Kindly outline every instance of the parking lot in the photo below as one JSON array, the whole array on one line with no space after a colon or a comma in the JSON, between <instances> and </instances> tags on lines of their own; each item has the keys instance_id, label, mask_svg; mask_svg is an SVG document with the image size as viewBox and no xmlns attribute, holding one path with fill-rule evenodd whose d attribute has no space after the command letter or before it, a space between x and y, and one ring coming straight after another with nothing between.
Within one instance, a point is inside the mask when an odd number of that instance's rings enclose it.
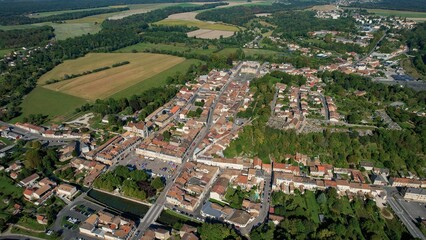
<instances>
[{"instance_id":1,"label":"parking lot","mask_svg":"<svg viewBox=\"0 0 426 240\"><path fill-rule=\"evenodd\" d=\"M426 203L417 202L404 200L404 199L399 198L398 200L400 204L404 209L410 216L411 217L417 220L424 219L426 219Z\"/></svg>"},{"instance_id":2,"label":"parking lot","mask_svg":"<svg viewBox=\"0 0 426 240\"><path fill-rule=\"evenodd\" d=\"M142 156L133 153L117 164L121 165L132 166L140 170L145 170L149 173L155 176L160 176L168 179L172 177L178 165L177 163L162 160L154 158L150 158Z\"/></svg>"},{"instance_id":3,"label":"parking lot","mask_svg":"<svg viewBox=\"0 0 426 240\"><path fill-rule=\"evenodd\" d=\"M61 238L66 239L79 239L79 238L88 240L95 239L95 238L80 234L79 232L78 225L85 220L94 212L102 209L103 208L86 200L82 200L77 202L72 206L70 210L64 211L59 214L51 230L58 232L62 232Z\"/></svg>"}]
</instances>

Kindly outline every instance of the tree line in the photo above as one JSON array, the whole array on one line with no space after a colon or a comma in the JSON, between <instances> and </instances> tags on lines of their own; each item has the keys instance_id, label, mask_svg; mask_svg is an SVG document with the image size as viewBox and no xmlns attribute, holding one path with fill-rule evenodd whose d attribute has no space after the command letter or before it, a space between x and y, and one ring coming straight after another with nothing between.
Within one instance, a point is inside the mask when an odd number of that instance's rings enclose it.
<instances>
[{"instance_id":1,"label":"tree line","mask_svg":"<svg viewBox=\"0 0 426 240\"><path fill-rule=\"evenodd\" d=\"M53 27L48 26L39 27L22 30L22 29L9 30L5 31L0 29L0 49L16 48L25 46L28 47L37 46L46 43L55 36Z\"/></svg>"},{"instance_id":2,"label":"tree line","mask_svg":"<svg viewBox=\"0 0 426 240\"><path fill-rule=\"evenodd\" d=\"M79 19L85 17L94 15L110 13L124 11L130 9L127 7L120 7L122 8L117 8L99 9L83 11L71 12L42 17L30 17L21 15L9 16L0 16L0 25L14 25L29 24L47 22L61 22L65 20Z\"/></svg>"}]
</instances>

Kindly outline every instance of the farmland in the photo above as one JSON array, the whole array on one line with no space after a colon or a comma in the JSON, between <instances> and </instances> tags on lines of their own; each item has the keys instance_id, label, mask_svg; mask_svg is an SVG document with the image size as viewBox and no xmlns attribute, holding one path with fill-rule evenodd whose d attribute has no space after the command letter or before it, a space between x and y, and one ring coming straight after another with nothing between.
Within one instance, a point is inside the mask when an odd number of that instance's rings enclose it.
<instances>
[{"instance_id":1,"label":"farmland","mask_svg":"<svg viewBox=\"0 0 426 240\"><path fill-rule=\"evenodd\" d=\"M130 10L120 12L100 14L72 20L68 20L61 24L57 23L48 22L31 24L20 25L6 26L0 26L0 30L23 29L31 28L39 26L43 26L47 25L52 26L55 30L55 35L58 40L63 40L69 38L83 35L88 33L93 34L99 32L101 29L101 24L106 18L118 19L135 14L143 13L157 9L167 7L174 4L168 3L159 3L157 4L139 4L129 5ZM59 14L70 12L74 12L92 10L94 9L92 8L88 9L68 10L61 11L39 13L30 17L42 17ZM181 3L183 4L177 4L182 6L189 5L194 5L192 4ZM121 7L125 7L123 6L114 6L110 7L106 7L104 8Z\"/></svg>"},{"instance_id":2,"label":"farmland","mask_svg":"<svg viewBox=\"0 0 426 240\"><path fill-rule=\"evenodd\" d=\"M186 72L191 64L198 64L202 62L194 59L190 59L182 62L162 72L151 77L117 93L111 96L114 98L128 97L133 95L142 93L142 92L154 87L160 87L166 85L166 80L168 76L172 76L179 72L182 73Z\"/></svg>"},{"instance_id":3,"label":"farmland","mask_svg":"<svg viewBox=\"0 0 426 240\"><path fill-rule=\"evenodd\" d=\"M235 34L234 33L233 31L212 30L206 29L200 29L187 33L188 37L194 37L204 39L218 39L221 37L225 37L223 38L230 37Z\"/></svg>"},{"instance_id":4,"label":"farmland","mask_svg":"<svg viewBox=\"0 0 426 240\"><path fill-rule=\"evenodd\" d=\"M82 58L68 61L58 66L50 72L40 78L40 83L44 83L49 79L59 79L66 74L77 74L85 71L92 70L99 67L108 66L118 62L129 61L130 63L126 65L86 75L69 80L63 81L57 83L44 86L48 89L65 93L88 100L95 100L99 98L106 98L129 87L145 80L170 68L179 63L183 62L186 59L167 55L143 53L107 53L103 54L89 54Z\"/></svg>"},{"instance_id":5,"label":"farmland","mask_svg":"<svg viewBox=\"0 0 426 240\"><path fill-rule=\"evenodd\" d=\"M190 27L197 27L201 29L217 30L228 31L237 31L239 30L236 26L228 25L220 23L213 23L196 20L190 20L170 19L166 19L155 23L158 24L170 26L182 25Z\"/></svg>"}]
</instances>

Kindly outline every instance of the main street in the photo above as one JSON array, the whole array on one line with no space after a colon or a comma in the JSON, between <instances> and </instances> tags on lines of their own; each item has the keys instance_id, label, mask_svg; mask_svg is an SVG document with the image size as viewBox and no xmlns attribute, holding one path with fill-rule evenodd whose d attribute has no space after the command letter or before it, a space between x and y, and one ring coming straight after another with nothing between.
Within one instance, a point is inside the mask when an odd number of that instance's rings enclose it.
<instances>
[{"instance_id":1,"label":"main street","mask_svg":"<svg viewBox=\"0 0 426 240\"><path fill-rule=\"evenodd\" d=\"M166 202L166 197L167 193L173 185L175 180L182 170L184 165L188 160L192 160L195 151L199 144L205 137L208 134L213 123L213 113L220 98L220 97L228 86L233 80L235 75L239 71L235 71L237 72L232 73L229 79L221 89L217 95L212 105L210 106L206 123L206 125L199 133L193 141L189 148L187 149L182 158L182 164L178 168L172 178L167 182L165 187L161 193L158 197L156 201L151 207L145 215L141 221L134 234L132 239L140 239L143 235L144 232L148 229L151 224L155 222L160 215L163 209Z\"/></svg>"}]
</instances>

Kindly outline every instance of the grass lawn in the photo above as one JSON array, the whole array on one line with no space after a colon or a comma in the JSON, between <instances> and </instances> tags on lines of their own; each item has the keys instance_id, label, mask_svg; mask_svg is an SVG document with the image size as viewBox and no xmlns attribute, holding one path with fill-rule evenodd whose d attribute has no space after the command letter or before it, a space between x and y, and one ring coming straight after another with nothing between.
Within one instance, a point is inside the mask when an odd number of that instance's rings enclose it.
<instances>
[{"instance_id":1,"label":"grass lawn","mask_svg":"<svg viewBox=\"0 0 426 240\"><path fill-rule=\"evenodd\" d=\"M27 217L23 216L25 217L20 218L18 222L16 223L19 225L26 228L32 229L36 231L45 231L47 226L39 224L35 219Z\"/></svg>"},{"instance_id":2,"label":"grass lawn","mask_svg":"<svg viewBox=\"0 0 426 240\"><path fill-rule=\"evenodd\" d=\"M13 181L7 177L5 176L0 176L0 192L4 195L10 195L14 197L12 198L18 198L22 197L23 189L19 187L17 187Z\"/></svg>"},{"instance_id":3,"label":"grass lawn","mask_svg":"<svg viewBox=\"0 0 426 240\"><path fill-rule=\"evenodd\" d=\"M158 87L166 85L166 80L168 76L172 76L179 72L182 73L186 72L191 64L198 64L202 61L193 59L188 59L160 73L136 84L113 95L111 97L115 98L119 98L128 97L137 94L139 94L151 88Z\"/></svg>"},{"instance_id":4,"label":"grass lawn","mask_svg":"<svg viewBox=\"0 0 426 240\"><path fill-rule=\"evenodd\" d=\"M7 54L11 52L13 49L0 49L0 56L2 57Z\"/></svg>"},{"instance_id":5,"label":"grass lawn","mask_svg":"<svg viewBox=\"0 0 426 240\"><path fill-rule=\"evenodd\" d=\"M182 214L181 214L169 209L165 209L167 210L163 210L158 219L158 222L169 225L173 226L174 224L178 222L185 223L193 225L196 225L200 223L197 221L195 221L191 218Z\"/></svg>"},{"instance_id":6,"label":"grass lawn","mask_svg":"<svg viewBox=\"0 0 426 240\"><path fill-rule=\"evenodd\" d=\"M239 31L238 27L232 25L228 25L220 23L213 23L196 20L170 19L165 19L155 23L158 24L172 26L180 25L191 26L197 27L201 29L217 30L230 31Z\"/></svg>"},{"instance_id":7,"label":"grass lawn","mask_svg":"<svg viewBox=\"0 0 426 240\"><path fill-rule=\"evenodd\" d=\"M42 83L49 79L61 79L66 74L81 73L88 70L92 70L96 68L106 66L125 61L131 62L125 65L90 74L44 86L46 88L75 96L81 98L89 100L93 100L106 98L158 74L186 60L183 58L162 54L140 53L94 53L88 54L84 57L73 60L66 61L56 67L50 72L41 77L39 83Z\"/></svg>"},{"instance_id":8,"label":"grass lawn","mask_svg":"<svg viewBox=\"0 0 426 240\"><path fill-rule=\"evenodd\" d=\"M42 87L37 87L32 91L25 97L21 105L23 113L22 115L12 120L12 122L16 122L22 120L23 117L31 114L35 114L39 113L49 115L51 119L58 116L63 116L67 114L71 114L76 108L86 103L87 102L83 99L66 94L58 92L53 91Z\"/></svg>"},{"instance_id":9,"label":"grass lawn","mask_svg":"<svg viewBox=\"0 0 426 240\"><path fill-rule=\"evenodd\" d=\"M13 227L11 230L11 233L24 235L31 236L44 239L53 240L60 239L59 237L49 236L44 233L38 233L22 229L17 227Z\"/></svg>"},{"instance_id":10,"label":"grass lawn","mask_svg":"<svg viewBox=\"0 0 426 240\"><path fill-rule=\"evenodd\" d=\"M0 137L0 142L2 142L7 145L12 145L13 143L14 142L9 139L2 137Z\"/></svg>"}]
</instances>

